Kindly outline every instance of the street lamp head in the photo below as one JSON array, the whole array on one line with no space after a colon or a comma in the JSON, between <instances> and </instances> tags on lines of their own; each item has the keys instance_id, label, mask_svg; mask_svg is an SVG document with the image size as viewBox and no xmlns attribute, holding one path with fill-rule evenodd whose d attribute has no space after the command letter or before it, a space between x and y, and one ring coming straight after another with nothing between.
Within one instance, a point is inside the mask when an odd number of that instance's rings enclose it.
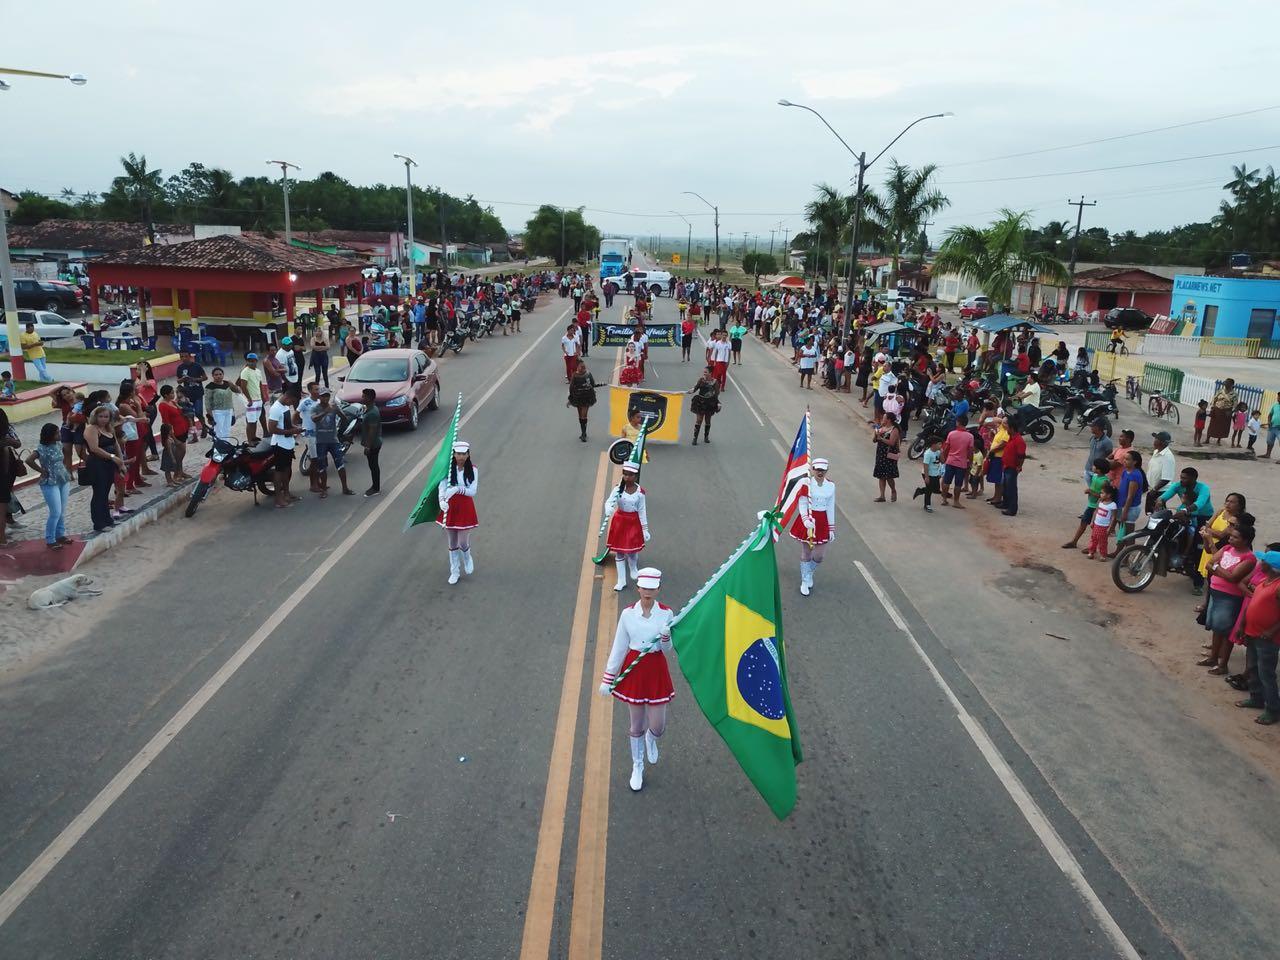
<instances>
[{"instance_id":1,"label":"street lamp head","mask_svg":"<svg viewBox=\"0 0 1280 960\"><path fill-rule=\"evenodd\" d=\"M946 111L938 115L940 117L951 117L955 116L955 113L951 111Z\"/></svg>"},{"instance_id":2,"label":"street lamp head","mask_svg":"<svg viewBox=\"0 0 1280 960\"><path fill-rule=\"evenodd\" d=\"M290 283L296 283L298 279L297 273L289 273L289 279Z\"/></svg>"},{"instance_id":3,"label":"street lamp head","mask_svg":"<svg viewBox=\"0 0 1280 960\"><path fill-rule=\"evenodd\" d=\"M778 105L785 107L795 106L796 105L786 99L779 99L777 102Z\"/></svg>"},{"instance_id":4,"label":"street lamp head","mask_svg":"<svg viewBox=\"0 0 1280 960\"><path fill-rule=\"evenodd\" d=\"M82 74L77 73L69 76L68 78L71 83L77 86L84 86L88 81L87 77Z\"/></svg>"},{"instance_id":5,"label":"street lamp head","mask_svg":"<svg viewBox=\"0 0 1280 960\"><path fill-rule=\"evenodd\" d=\"M0 92L7 91L11 89L11 85L7 82L3 80L0 80Z\"/></svg>"}]
</instances>

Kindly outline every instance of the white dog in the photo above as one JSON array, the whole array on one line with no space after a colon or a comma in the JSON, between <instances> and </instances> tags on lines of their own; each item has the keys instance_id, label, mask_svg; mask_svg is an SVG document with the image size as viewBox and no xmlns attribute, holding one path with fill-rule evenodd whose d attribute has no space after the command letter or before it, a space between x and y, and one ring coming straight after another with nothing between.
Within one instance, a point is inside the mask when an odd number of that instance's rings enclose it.
<instances>
[{"instance_id":1,"label":"white dog","mask_svg":"<svg viewBox=\"0 0 1280 960\"><path fill-rule=\"evenodd\" d=\"M33 591L28 601L30 609L41 609L60 606L82 596L101 596L103 591L89 588L93 581L91 577L81 574L75 574Z\"/></svg>"}]
</instances>

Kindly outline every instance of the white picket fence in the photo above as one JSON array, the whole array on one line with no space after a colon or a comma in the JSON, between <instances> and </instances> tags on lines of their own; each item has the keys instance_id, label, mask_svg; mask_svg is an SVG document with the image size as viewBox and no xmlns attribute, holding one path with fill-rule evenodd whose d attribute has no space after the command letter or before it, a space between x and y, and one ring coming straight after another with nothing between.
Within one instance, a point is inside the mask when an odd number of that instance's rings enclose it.
<instances>
[{"instance_id":1,"label":"white picket fence","mask_svg":"<svg viewBox=\"0 0 1280 960\"><path fill-rule=\"evenodd\" d=\"M1147 356L1165 356L1196 357L1200 356L1202 343L1205 338L1201 337L1158 335L1148 334L1139 340L1135 353Z\"/></svg>"},{"instance_id":2,"label":"white picket fence","mask_svg":"<svg viewBox=\"0 0 1280 960\"><path fill-rule=\"evenodd\" d=\"M1212 401L1217 391L1217 380L1200 376L1184 375L1180 396L1182 403L1194 410L1201 399Z\"/></svg>"}]
</instances>

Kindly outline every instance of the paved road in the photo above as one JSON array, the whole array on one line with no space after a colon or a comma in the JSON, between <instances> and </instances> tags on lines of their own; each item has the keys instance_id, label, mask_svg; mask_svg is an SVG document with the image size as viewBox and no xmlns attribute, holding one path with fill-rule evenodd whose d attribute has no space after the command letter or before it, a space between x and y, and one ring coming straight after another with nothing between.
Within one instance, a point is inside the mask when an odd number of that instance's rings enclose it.
<instances>
[{"instance_id":1,"label":"paved road","mask_svg":"<svg viewBox=\"0 0 1280 960\"><path fill-rule=\"evenodd\" d=\"M663 756L638 797L627 789L623 711L591 695L617 617L611 570L601 579L588 564L605 484L602 401L584 445L565 402L557 344L563 302L553 297L529 318L523 336L484 343L444 362L445 395L464 389L473 414L464 428L481 472L476 575L451 588L440 530L401 530L446 417L430 417L417 434L390 438L384 457L384 500L309 502L285 513L252 508L248 498L220 494L191 522L173 518L144 533L173 557L146 586L106 603L91 635L0 688L0 768L5 771L0 836L0 955L26 957L768 957L1118 957L1127 938L1147 957L1178 956L1134 893L1095 849L844 516L840 537L809 601L798 597L792 552L781 549L794 700L808 759L800 769L800 806L788 822L777 824L701 718L681 678ZM645 558L665 569L667 601L681 603L734 547L775 492L784 438L757 418L749 387L728 393L709 446L656 446L645 473L654 539ZM688 389L697 369L655 349L650 387ZM605 380L616 352L593 352L593 372ZM88 572L108 577L109 557Z\"/></svg>"}]
</instances>

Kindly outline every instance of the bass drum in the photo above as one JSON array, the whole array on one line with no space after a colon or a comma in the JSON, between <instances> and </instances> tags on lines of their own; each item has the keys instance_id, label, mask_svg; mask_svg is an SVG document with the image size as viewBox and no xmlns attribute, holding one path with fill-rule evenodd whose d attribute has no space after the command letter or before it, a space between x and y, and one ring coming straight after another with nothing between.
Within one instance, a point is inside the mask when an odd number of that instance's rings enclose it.
<instances>
[{"instance_id":1,"label":"bass drum","mask_svg":"<svg viewBox=\"0 0 1280 960\"><path fill-rule=\"evenodd\" d=\"M620 438L612 443L608 450L608 456L610 461L616 465L620 465L626 462L630 457L634 448L633 441L625 438Z\"/></svg>"}]
</instances>

